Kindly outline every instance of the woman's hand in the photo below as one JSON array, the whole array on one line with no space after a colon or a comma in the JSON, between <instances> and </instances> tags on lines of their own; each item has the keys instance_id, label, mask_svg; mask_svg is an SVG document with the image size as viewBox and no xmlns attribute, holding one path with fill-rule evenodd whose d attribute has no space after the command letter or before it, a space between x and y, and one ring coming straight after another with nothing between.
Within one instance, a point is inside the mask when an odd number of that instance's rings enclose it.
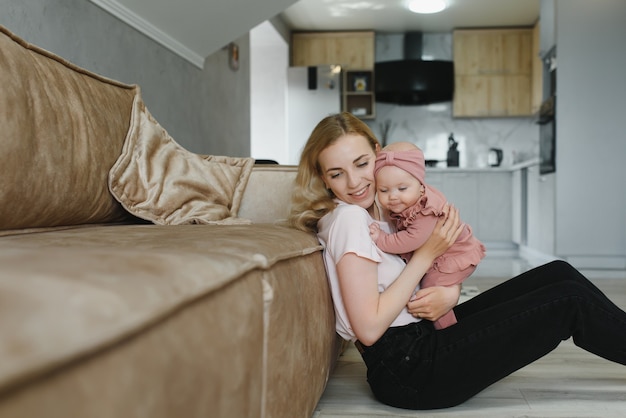
<instances>
[{"instance_id":1,"label":"woman's hand","mask_svg":"<svg viewBox=\"0 0 626 418\"><path fill-rule=\"evenodd\" d=\"M437 286L420 289L411 299L407 305L407 309L414 317L426 319L430 321L435 321L455 307L458 303L460 295L461 284L449 286Z\"/></svg>"},{"instance_id":2,"label":"woman's hand","mask_svg":"<svg viewBox=\"0 0 626 418\"><path fill-rule=\"evenodd\" d=\"M446 204L443 209L444 215L437 222L432 234L426 242L414 252L413 257L422 258L433 260L447 251L457 239L463 230L464 225L460 219L458 210L453 206Z\"/></svg>"}]
</instances>

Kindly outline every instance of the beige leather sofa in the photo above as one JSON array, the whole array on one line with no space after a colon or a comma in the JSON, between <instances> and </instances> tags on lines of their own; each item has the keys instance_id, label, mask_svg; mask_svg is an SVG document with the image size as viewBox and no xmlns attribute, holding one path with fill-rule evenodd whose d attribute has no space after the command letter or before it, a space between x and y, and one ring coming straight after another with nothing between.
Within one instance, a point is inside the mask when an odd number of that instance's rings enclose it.
<instances>
[{"instance_id":1,"label":"beige leather sofa","mask_svg":"<svg viewBox=\"0 0 626 418\"><path fill-rule=\"evenodd\" d=\"M334 329L334 315L319 245L314 236L280 225L286 214L295 167L253 166L249 159L192 155L177 145L146 111L137 86L128 86L91 73L27 43L0 26L0 298L0 417L186 417L310 417L323 391L340 347Z\"/></svg>"}]
</instances>

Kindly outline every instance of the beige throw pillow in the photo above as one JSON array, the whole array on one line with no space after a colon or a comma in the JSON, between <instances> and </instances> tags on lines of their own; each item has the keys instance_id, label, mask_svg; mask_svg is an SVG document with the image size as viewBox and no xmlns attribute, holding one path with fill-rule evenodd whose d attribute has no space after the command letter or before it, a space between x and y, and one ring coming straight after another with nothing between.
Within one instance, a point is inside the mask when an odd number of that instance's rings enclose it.
<instances>
[{"instance_id":1,"label":"beige throw pillow","mask_svg":"<svg viewBox=\"0 0 626 418\"><path fill-rule=\"evenodd\" d=\"M138 93L133 104L131 125L120 156L109 172L109 189L114 196L129 212L138 217L160 225L227 223L241 223L246 221L236 219L244 190L254 163L254 159L219 156L203 156L189 152L173 140L152 116L146 108Z\"/></svg>"}]
</instances>

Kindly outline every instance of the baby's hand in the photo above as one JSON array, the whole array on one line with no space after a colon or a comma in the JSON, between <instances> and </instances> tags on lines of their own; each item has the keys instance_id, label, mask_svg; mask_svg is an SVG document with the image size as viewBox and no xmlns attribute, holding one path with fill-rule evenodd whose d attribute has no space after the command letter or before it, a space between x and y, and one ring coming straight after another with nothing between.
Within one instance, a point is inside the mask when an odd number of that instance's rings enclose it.
<instances>
[{"instance_id":1,"label":"baby's hand","mask_svg":"<svg viewBox=\"0 0 626 418\"><path fill-rule=\"evenodd\" d=\"M374 222L369 225L369 227L370 235L373 241L376 241L379 237L381 231L380 230L380 226L378 223Z\"/></svg>"}]
</instances>

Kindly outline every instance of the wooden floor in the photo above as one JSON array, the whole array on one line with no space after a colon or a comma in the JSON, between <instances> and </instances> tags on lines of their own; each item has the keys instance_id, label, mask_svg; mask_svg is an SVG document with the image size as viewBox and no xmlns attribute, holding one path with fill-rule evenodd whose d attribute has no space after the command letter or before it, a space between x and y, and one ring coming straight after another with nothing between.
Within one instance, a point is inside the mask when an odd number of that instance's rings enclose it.
<instances>
[{"instance_id":1,"label":"wooden floor","mask_svg":"<svg viewBox=\"0 0 626 418\"><path fill-rule=\"evenodd\" d=\"M556 350L540 360L518 371L490 387L460 406L443 410L425 411L412 411L390 407L380 403L373 398L365 377L365 367L359 354L351 344L343 354L313 415L314 418L357 417L361 418L400 417L553 417L566 418L589 417L626 417L626 367L601 359L578 348L569 340L562 343ZM469 288L486 289L528 268L528 264L520 260L500 257L491 259L487 258L467 283ZM622 308L626 309L626 271L583 271L588 277Z\"/></svg>"}]
</instances>

